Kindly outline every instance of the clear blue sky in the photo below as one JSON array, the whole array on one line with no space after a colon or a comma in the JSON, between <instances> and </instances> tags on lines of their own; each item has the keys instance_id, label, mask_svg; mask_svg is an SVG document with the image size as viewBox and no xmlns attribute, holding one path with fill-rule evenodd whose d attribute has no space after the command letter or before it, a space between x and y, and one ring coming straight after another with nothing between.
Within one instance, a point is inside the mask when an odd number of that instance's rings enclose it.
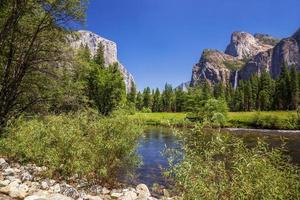
<instances>
[{"instance_id":1,"label":"clear blue sky","mask_svg":"<svg viewBox=\"0 0 300 200\"><path fill-rule=\"evenodd\" d=\"M175 86L190 79L193 64L199 60L201 53L204 48L211 48L224 50L230 39L230 34L234 31L246 31L252 33L267 33L277 37L286 37L290 35L300 27L300 0L90 0L85 29L92 31L108 39L115 41L118 45L118 53L119 59L134 76L139 89L149 86L153 88L157 87L162 88L166 82L170 83Z\"/></svg>"}]
</instances>

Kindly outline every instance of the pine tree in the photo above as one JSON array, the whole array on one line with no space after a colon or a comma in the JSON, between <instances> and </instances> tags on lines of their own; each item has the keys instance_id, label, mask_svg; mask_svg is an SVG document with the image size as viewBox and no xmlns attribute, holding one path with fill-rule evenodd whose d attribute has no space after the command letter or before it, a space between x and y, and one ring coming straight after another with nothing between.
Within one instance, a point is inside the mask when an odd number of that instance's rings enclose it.
<instances>
[{"instance_id":1,"label":"pine tree","mask_svg":"<svg viewBox=\"0 0 300 200\"><path fill-rule=\"evenodd\" d=\"M251 111L253 109L252 98L252 89L250 81L246 81L244 85L244 110L247 111Z\"/></svg>"},{"instance_id":2,"label":"pine tree","mask_svg":"<svg viewBox=\"0 0 300 200\"><path fill-rule=\"evenodd\" d=\"M289 109L291 101L291 95L290 88L291 90L290 83L290 75L288 69L286 65L284 65L281 70L281 73L279 77L276 81L276 93L275 91L276 108L281 110L284 109L284 110Z\"/></svg>"},{"instance_id":3,"label":"pine tree","mask_svg":"<svg viewBox=\"0 0 300 200\"><path fill-rule=\"evenodd\" d=\"M252 75L250 79L251 91L251 104L253 109L258 110L259 105L258 102L259 84L259 79L257 75L253 75L253 77Z\"/></svg>"},{"instance_id":4,"label":"pine tree","mask_svg":"<svg viewBox=\"0 0 300 200\"><path fill-rule=\"evenodd\" d=\"M172 85L168 84L165 84L165 88L162 94L162 105L163 111L168 112L172 112L172 111L174 100L175 99L174 96Z\"/></svg>"},{"instance_id":5,"label":"pine tree","mask_svg":"<svg viewBox=\"0 0 300 200\"><path fill-rule=\"evenodd\" d=\"M104 52L105 54L104 49L104 47L102 43L100 42L98 45L96 53L93 59L95 63L102 67L105 67L105 63Z\"/></svg>"},{"instance_id":6,"label":"pine tree","mask_svg":"<svg viewBox=\"0 0 300 200\"><path fill-rule=\"evenodd\" d=\"M290 75L290 82L291 80L290 84L291 96L291 106L290 108L294 110L297 109L299 101L299 94L298 79L298 75L296 70L296 66L292 66L291 68Z\"/></svg>"},{"instance_id":7,"label":"pine tree","mask_svg":"<svg viewBox=\"0 0 300 200\"><path fill-rule=\"evenodd\" d=\"M143 94L143 106L144 108L148 108L151 109L152 107L152 102L151 89L148 87L144 89Z\"/></svg>"},{"instance_id":8,"label":"pine tree","mask_svg":"<svg viewBox=\"0 0 300 200\"><path fill-rule=\"evenodd\" d=\"M102 68L94 64L92 69L89 74L87 78L87 83L88 91L90 99L94 101L95 104L98 109L99 113L105 116L109 115L113 111L123 104L125 100L126 95L126 91L125 84L123 80L123 77L120 71L117 63L113 65L111 65L107 68Z\"/></svg>"},{"instance_id":9,"label":"pine tree","mask_svg":"<svg viewBox=\"0 0 300 200\"><path fill-rule=\"evenodd\" d=\"M259 83L258 104L259 106L257 107L261 110L270 110L272 106L272 101L271 101L273 94L273 81L269 73L265 71L263 71L259 79Z\"/></svg>"},{"instance_id":10,"label":"pine tree","mask_svg":"<svg viewBox=\"0 0 300 200\"><path fill-rule=\"evenodd\" d=\"M222 98L220 99L225 99L225 88L222 82L218 83L214 85L213 93L215 98L217 99Z\"/></svg>"},{"instance_id":11,"label":"pine tree","mask_svg":"<svg viewBox=\"0 0 300 200\"><path fill-rule=\"evenodd\" d=\"M159 89L157 88L154 93L153 97L152 112L160 112L161 110L161 95Z\"/></svg>"},{"instance_id":12,"label":"pine tree","mask_svg":"<svg viewBox=\"0 0 300 200\"><path fill-rule=\"evenodd\" d=\"M175 111L178 112L183 112L184 110L184 103L186 100L186 93L180 89L176 89L175 94Z\"/></svg>"},{"instance_id":13,"label":"pine tree","mask_svg":"<svg viewBox=\"0 0 300 200\"><path fill-rule=\"evenodd\" d=\"M129 93L127 95L127 102L135 104L136 103L136 99L137 93L136 87L133 81L131 83L132 87L130 89Z\"/></svg>"},{"instance_id":14,"label":"pine tree","mask_svg":"<svg viewBox=\"0 0 300 200\"><path fill-rule=\"evenodd\" d=\"M140 111L141 109L142 111L143 105L143 96L140 91L139 93L138 91L136 99L136 109Z\"/></svg>"},{"instance_id":15,"label":"pine tree","mask_svg":"<svg viewBox=\"0 0 300 200\"><path fill-rule=\"evenodd\" d=\"M202 95L204 100L209 100L207 99L211 98L212 94L212 90L210 84L206 79L203 83L202 88L201 86L202 90Z\"/></svg>"}]
</instances>

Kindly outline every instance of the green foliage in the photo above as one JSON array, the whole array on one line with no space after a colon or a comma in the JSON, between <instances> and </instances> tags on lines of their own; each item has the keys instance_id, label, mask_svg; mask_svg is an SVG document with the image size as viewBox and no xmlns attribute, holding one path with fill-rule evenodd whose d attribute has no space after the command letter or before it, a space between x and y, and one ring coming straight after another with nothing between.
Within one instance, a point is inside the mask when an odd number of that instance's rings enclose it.
<instances>
[{"instance_id":1,"label":"green foliage","mask_svg":"<svg viewBox=\"0 0 300 200\"><path fill-rule=\"evenodd\" d=\"M137 93L136 86L133 81L131 82L132 88L131 86L130 90L127 95L127 102L131 103L135 105L136 101Z\"/></svg>"},{"instance_id":2,"label":"green foliage","mask_svg":"<svg viewBox=\"0 0 300 200\"><path fill-rule=\"evenodd\" d=\"M240 69L245 65L246 61L236 60L225 60L223 63L226 67L227 68L233 71L239 70Z\"/></svg>"},{"instance_id":3,"label":"green foliage","mask_svg":"<svg viewBox=\"0 0 300 200\"><path fill-rule=\"evenodd\" d=\"M57 66L65 66L70 58L66 54L68 43L67 36L70 36L70 31L74 24L81 23L85 19L86 0L56 1L22 1L16 0L6 1L1 1L0 12L0 96L0 126L4 126L8 120L17 117L22 113L31 109L38 104L43 104L48 103L51 99L51 91L53 88L53 82L59 79L56 73Z\"/></svg>"},{"instance_id":4,"label":"green foliage","mask_svg":"<svg viewBox=\"0 0 300 200\"><path fill-rule=\"evenodd\" d=\"M153 111L149 108L145 107L143 107L141 111L143 113L151 113Z\"/></svg>"},{"instance_id":5,"label":"green foliage","mask_svg":"<svg viewBox=\"0 0 300 200\"><path fill-rule=\"evenodd\" d=\"M88 93L90 98L95 104L100 114L101 114L106 116L123 105L125 101L125 97L126 93L125 84L117 63L106 68L102 67L98 65L94 64L87 78L87 83Z\"/></svg>"},{"instance_id":6,"label":"green foliage","mask_svg":"<svg viewBox=\"0 0 300 200\"><path fill-rule=\"evenodd\" d=\"M66 114L53 116L49 116L42 118L35 118L30 120L20 119L8 127L6 137L1 140L1 154L5 154L22 162L32 162L41 166L47 166L52 175L58 174L64 176L68 176L76 174L90 179L108 181L116 178L120 170L128 170L132 167L135 167L139 162L135 151L137 146L137 141L142 132L142 128L137 120L131 119L122 113L115 113L110 117L100 117L96 113L90 112L82 112L75 114Z\"/></svg>"},{"instance_id":7,"label":"green foliage","mask_svg":"<svg viewBox=\"0 0 300 200\"><path fill-rule=\"evenodd\" d=\"M175 98L173 90L172 85L168 84L165 84L165 86L164 90L162 94L162 111L169 112L174 111L174 102Z\"/></svg>"},{"instance_id":8,"label":"green foliage","mask_svg":"<svg viewBox=\"0 0 300 200\"><path fill-rule=\"evenodd\" d=\"M152 110L153 112L157 112L161 111L162 102L161 101L161 96L160 92L158 88L157 87L154 93L153 98Z\"/></svg>"},{"instance_id":9,"label":"green foliage","mask_svg":"<svg viewBox=\"0 0 300 200\"><path fill-rule=\"evenodd\" d=\"M94 62L98 65L102 67L105 67L105 63L104 52L104 47L102 43L99 43L98 46L96 53L93 59Z\"/></svg>"},{"instance_id":10,"label":"green foliage","mask_svg":"<svg viewBox=\"0 0 300 200\"><path fill-rule=\"evenodd\" d=\"M143 94L143 108L146 108L151 109L152 107L152 100L151 89L148 87L144 89Z\"/></svg>"},{"instance_id":11,"label":"green foliage","mask_svg":"<svg viewBox=\"0 0 300 200\"><path fill-rule=\"evenodd\" d=\"M291 164L289 158L286 157L282 148L276 149L270 149L267 144L260 140L251 148L246 146L242 139L230 134L221 133L203 132L201 127L197 127L190 132L186 133L179 133L178 136L182 142L182 147L184 151L181 153L175 149L168 150L167 153L170 157L171 168L167 174L175 181L178 194L181 194L182 199L194 200L235 199L299 199L300 182L299 175L299 168Z\"/></svg>"},{"instance_id":12,"label":"green foliage","mask_svg":"<svg viewBox=\"0 0 300 200\"><path fill-rule=\"evenodd\" d=\"M193 119L198 120L202 122L206 122L210 125L220 127L220 126L224 126L226 121L227 121L228 108L226 103L224 100L210 99L206 101L204 101L204 106L202 107L198 110L196 110L188 115L187 117L190 119Z\"/></svg>"}]
</instances>

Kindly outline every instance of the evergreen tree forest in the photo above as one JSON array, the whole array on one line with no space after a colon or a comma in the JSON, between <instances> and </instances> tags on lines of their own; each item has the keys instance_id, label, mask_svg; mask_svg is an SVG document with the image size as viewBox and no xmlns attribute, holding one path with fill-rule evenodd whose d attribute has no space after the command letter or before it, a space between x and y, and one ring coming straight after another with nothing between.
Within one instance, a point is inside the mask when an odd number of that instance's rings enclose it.
<instances>
[{"instance_id":1,"label":"evergreen tree forest","mask_svg":"<svg viewBox=\"0 0 300 200\"><path fill-rule=\"evenodd\" d=\"M260 111L283 110L296 110L300 102L300 71L299 73L294 65L289 68L286 65L282 67L280 76L274 81L268 72L264 71L259 75L253 75L247 80L240 80L236 89L233 88L231 84L223 85L225 84L220 83L213 85L209 84L207 81L197 87L189 87L187 92L180 89L173 89L171 84L166 84L162 92L158 88L152 91L148 86L141 94L140 92L133 98L131 93L128 94L132 102L135 102L136 108L137 110L141 110L144 108L148 108L152 110L152 112L190 112L204 105L207 100L212 98L217 99L224 100L231 111Z\"/></svg>"}]
</instances>

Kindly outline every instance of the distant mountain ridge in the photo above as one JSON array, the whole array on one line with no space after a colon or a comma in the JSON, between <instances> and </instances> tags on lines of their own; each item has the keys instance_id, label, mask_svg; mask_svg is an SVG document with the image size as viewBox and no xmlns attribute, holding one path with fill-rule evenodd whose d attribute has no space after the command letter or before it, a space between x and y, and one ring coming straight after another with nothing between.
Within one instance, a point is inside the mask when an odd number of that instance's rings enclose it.
<instances>
[{"instance_id":1,"label":"distant mountain ridge","mask_svg":"<svg viewBox=\"0 0 300 200\"><path fill-rule=\"evenodd\" d=\"M259 74L264 70L268 71L274 79L278 77L281 71L281 67L286 64L290 67L294 64L300 71L300 28L293 36L280 40L266 34L252 34L245 32L234 32L231 36L231 40L224 53L218 50L206 49L204 50L198 63L193 66L191 82L191 86L195 86L200 84L204 81L207 81L212 84L220 83L221 82L225 84L229 82L232 86L236 86L239 80L247 80L254 74Z\"/></svg>"},{"instance_id":2,"label":"distant mountain ridge","mask_svg":"<svg viewBox=\"0 0 300 200\"><path fill-rule=\"evenodd\" d=\"M124 78L124 81L126 85L126 88L127 92L130 91L131 87L132 87L132 83L136 84L135 83L133 76L128 71L121 63L118 59L117 52L117 44L114 42L104 38L90 31L83 30L79 30L76 38L71 41L71 46L77 49L82 45L86 45L89 47L92 56L95 55L99 44L101 43L103 45L104 49L104 57L106 66L108 66L112 64L117 63L119 64L120 70Z\"/></svg>"}]
</instances>

